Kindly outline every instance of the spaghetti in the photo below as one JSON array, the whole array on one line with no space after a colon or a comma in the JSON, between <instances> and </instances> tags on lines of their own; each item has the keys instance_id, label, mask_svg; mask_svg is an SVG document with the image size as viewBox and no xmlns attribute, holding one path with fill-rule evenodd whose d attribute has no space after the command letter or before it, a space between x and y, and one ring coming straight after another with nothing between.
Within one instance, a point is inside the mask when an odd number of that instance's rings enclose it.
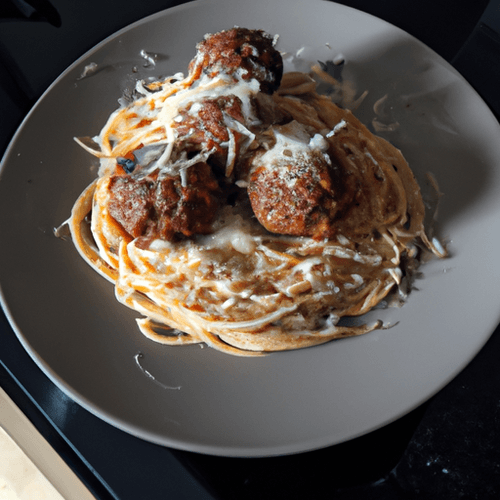
<instances>
[{"instance_id":1,"label":"spaghetti","mask_svg":"<svg viewBox=\"0 0 500 500\"><path fill-rule=\"evenodd\" d=\"M245 355L306 347L383 328L382 322L345 327L341 318L365 315L401 284L406 269L417 267L423 250L443 258L447 253L436 240L429 240L424 229L424 206L418 184L400 151L372 133L351 113L316 92L316 80L309 74L295 72L282 74L281 56L274 48L274 40L262 31L237 28L204 37L185 77L181 74L150 84L138 81L135 99L112 114L97 138L76 138L82 147L101 160L98 178L84 191L74 205L69 223L73 240L83 259L114 285L118 301L144 315L137 322L142 334L155 341L172 346L203 342L228 354Z\"/></svg>"}]
</instances>

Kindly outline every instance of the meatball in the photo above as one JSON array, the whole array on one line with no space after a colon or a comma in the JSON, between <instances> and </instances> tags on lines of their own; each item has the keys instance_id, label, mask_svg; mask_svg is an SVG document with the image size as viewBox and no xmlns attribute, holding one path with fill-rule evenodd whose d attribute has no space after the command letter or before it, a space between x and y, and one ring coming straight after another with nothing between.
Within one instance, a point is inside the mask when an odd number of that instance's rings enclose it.
<instances>
[{"instance_id":1,"label":"meatball","mask_svg":"<svg viewBox=\"0 0 500 500\"><path fill-rule=\"evenodd\" d=\"M207 163L198 163L186 169L185 183L180 175L158 177L158 173L141 178L124 175L112 175L109 181L109 199L107 207L109 214L134 238L144 237L149 239L158 238L172 241L180 236L210 233L219 205L219 185Z\"/></svg>"},{"instance_id":2,"label":"meatball","mask_svg":"<svg viewBox=\"0 0 500 500\"><path fill-rule=\"evenodd\" d=\"M323 154L312 154L308 157L288 158L288 161L282 159L277 162L261 165L254 169L250 176L248 192L252 208L258 220L268 231L279 234L312 237L316 239L331 238L336 232L334 221L339 208L335 196L334 183L329 163Z\"/></svg>"},{"instance_id":3,"label":"meatball","mask_svg":"<svg viewBox=\"0 0 500 500\"><path fill-rule=\"evenodd\" d=\"M227 117L243 124L245 120L243 115L241 99L233 95L228 95L215 98L207 98L201 101L193 103L179 112L179 117L174 123L178 139L183 145L187 144L192 151L200 149L215 150L213 162L222 165L226 162L228 141L232 140L226 123ZM234 139L238 147L241 138L239 133ZM233 135L238 134L233 131Z\"/></svg>"},{"instance_id":4,"label":"meatball","mask_svg":"<svg viewBox=\"0 0 500 500\"><path fill-rule=\"evenodd\" d=\"M256 79L260 84L260 89L263 93L271 94L279 87L283 72L283 62L280 53L274 48L272 37L261 30L252 30L236 27L229 30L206 36L204 40L197 45L197 55L191 62L189 66L189 72L199 79L202 72L212 77L222 74L239 77L245 80Z\"/></svg>"}]
</instances>

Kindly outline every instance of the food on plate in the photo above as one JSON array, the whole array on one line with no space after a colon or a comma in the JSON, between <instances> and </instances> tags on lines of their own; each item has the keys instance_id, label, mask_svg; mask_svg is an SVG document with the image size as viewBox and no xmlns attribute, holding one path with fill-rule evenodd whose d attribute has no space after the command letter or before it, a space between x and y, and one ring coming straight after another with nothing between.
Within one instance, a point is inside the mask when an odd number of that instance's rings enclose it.
<instances>
[{"instance_id":1,"label":"food on plate","mask_svg":"<svg viewBox=\"0 0 500 500\"><path fill-rule=\"evenodd\" d=\"M116 299L144 316L137 320L140 330L151 340L170 345L205 343L228 354L247 355L306 347L383 328L382 322L350 322L383 303L389 294L397 292L424 254L447 255L438 241L427 236L424 227L424 205L417 181L400 151L383 139L373 134L350 112L316 91L316 81L309 73L283 72L283 61L272 37L263 31L235 28L204 36L185 76L181 73L152 83L138 81L132 101L113 112L97 137L76 139L79 144L101 161L98 177L81 195L73 208L70 224L73 240L81 255L94 269L115 284Z\"/></svg>"}]
</instances>

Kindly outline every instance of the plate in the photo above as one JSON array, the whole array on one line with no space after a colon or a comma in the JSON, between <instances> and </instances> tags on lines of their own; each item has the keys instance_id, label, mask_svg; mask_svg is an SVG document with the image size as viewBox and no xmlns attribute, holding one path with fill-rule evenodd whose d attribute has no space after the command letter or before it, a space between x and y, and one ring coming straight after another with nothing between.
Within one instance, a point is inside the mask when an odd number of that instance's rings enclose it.
<instances>
[{"instance_id":1,"label":"plate","mask_svg":"<svg viewBox=\"0 0 500 500\"><path fill-rule=\"evenodd\" d=\"M3 306L21 342L36 362L63 391L88 410L118 428L148 441L174 448L225 456L264 456L302 452L339 443L370 432L406 414L441 389L462 370L486 342L500 320L500 267L497 263L500 234L500 128L492 113L465 80L446 62L420 42L386 22L347 7L328 2L297 0L209 0L185 4L156 14L115 33L79 59L51 85L21 125L5 155L0 172L0 278ZM353 83L357 95L369 91L356 113L366 123L373 123L375 103L383 104L383 121L400 124L381 134L402 150L422 185L431 171L443 192L436 231L449 244L450 259L431 261L423 267L423 276L403 307L376 312L393 328L312 348L249 359L229 356L201 346L163 347L144 338L135 326L134 314L115 300L113 287L82 262L71 242L54 236L54 229L67 219L75 199L96 175L96 161L73 141L73 137L97 134L122 95L137 79L184 72L204 34L236 26L262 29L279 36L278 49L299 57L298 62L344 58L344 79Z\"/></svg>"}]
</instances>

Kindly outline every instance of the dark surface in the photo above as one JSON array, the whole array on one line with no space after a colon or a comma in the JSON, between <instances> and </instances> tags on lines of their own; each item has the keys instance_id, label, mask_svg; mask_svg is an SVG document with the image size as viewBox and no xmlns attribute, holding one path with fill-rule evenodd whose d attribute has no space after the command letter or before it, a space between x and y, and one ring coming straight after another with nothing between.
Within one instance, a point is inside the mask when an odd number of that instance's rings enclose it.
<instances>
[{"instance_id":1,"label":"dark surface","mask_svg":"<svg viewBox=\"0 0 500 500\"><path fill-rule=\"evenodd\" d=\"M492 499L500 496L500 370L498 360L500 353L500 330L495 331L489 342L465 370L431 400L392 424L356 440L321 450L285 457L243 459L205 456L163 448L132 437L98 419L65 396L39 369L26 353L2 314L0 318L0 384L85 483L98 499L253 499L305 498L374 499ZM0 0L0 148L2 152L28 110L49 84L75 59L114 31L140 18L180 2L153 0L146 2L107 0L78 2L63 0L28 2ZM486 14L479 23L488 2L464 0L407 1L389 0L351 0L340 2L380 17L408 31L455 65L477 90L499 117L500 111L499 85L500 81L500 0L491 1ZM23 11L27 4L35 9Z\"/></svg>"}]
</instances>

